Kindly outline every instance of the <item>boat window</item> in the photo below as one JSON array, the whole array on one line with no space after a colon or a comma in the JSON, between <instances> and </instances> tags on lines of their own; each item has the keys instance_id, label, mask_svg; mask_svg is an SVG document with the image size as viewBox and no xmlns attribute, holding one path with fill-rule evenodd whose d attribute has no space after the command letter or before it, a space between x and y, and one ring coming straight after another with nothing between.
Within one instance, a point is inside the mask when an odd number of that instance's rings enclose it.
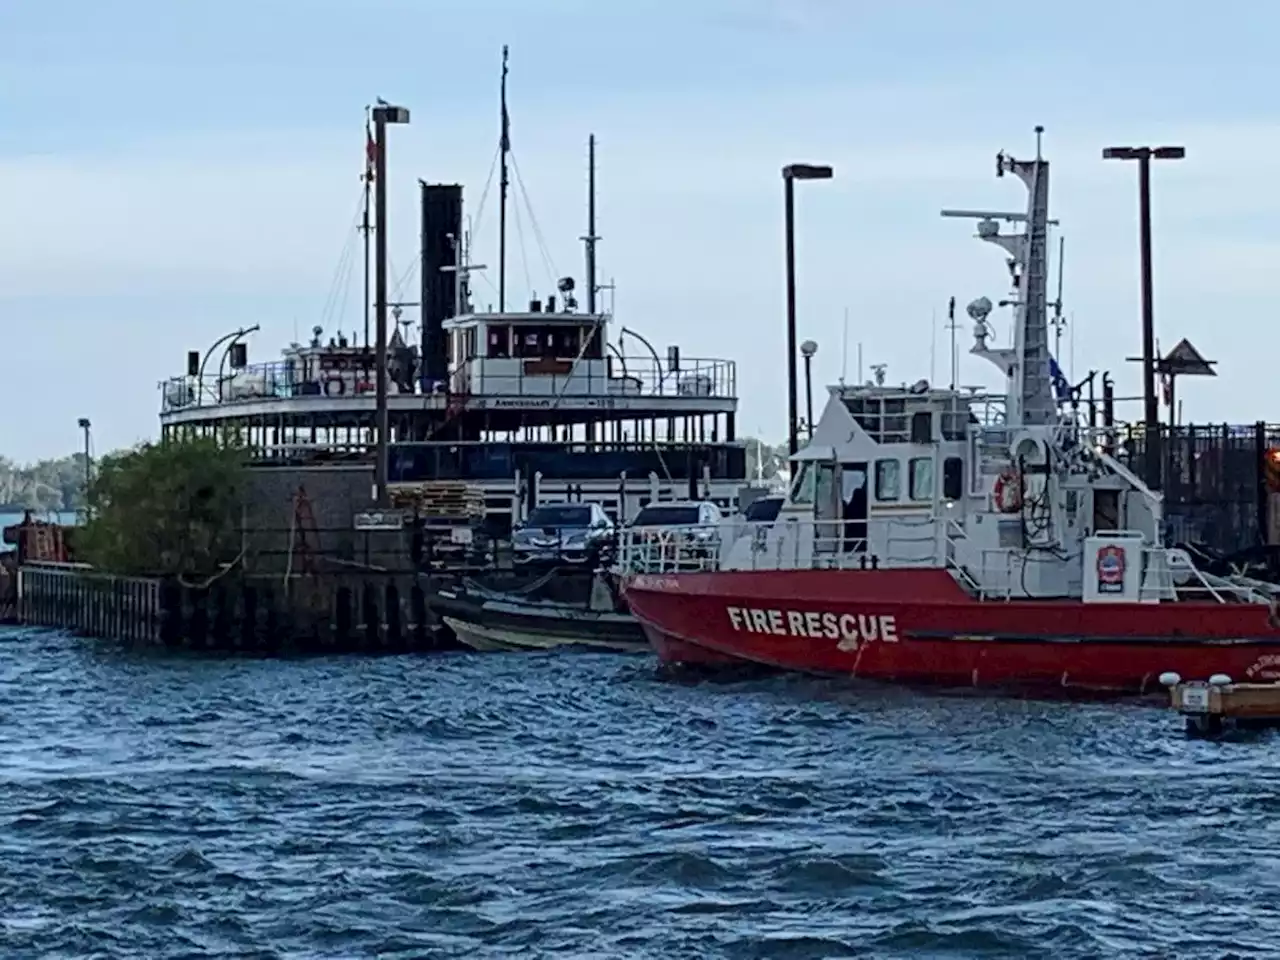
<instances>
[{"instance_id":1,"label":"boat window","mask_svg":"<svg viewBox=\"0 0 1280 960\"><path fill-rule=\"evenodd\" d=\"M961 499L963 488L963 458L953 456L945 459L943 466L943 499L950 501L955 501Z\"/></svg>"},{"instance_id":2,"label":"boat window","mask_svg":"<svg viewBox=\"0 0 1280 960\"><path fill-rule=\"evenodd\" d=\"M801 465L800 470L792 486L790 497L792 502L796 504L810 504L814 502L815 495L816 473L813 462L806 462Z\"/></svg>"},{"instance_id":3,"label":"boat window","mask_svg":"<svg viewBox=\"0 0 1280 960\"><path fill-rule=\"evenodd\" d=\"M912 458L909 463L908 482L910 499L917 501L932 501L934 492L934 466L932 457Z\"/></svg>"},{"instance_id":4,"label":"boat window","mask_svg":"<svg viewBox=\"0 0 1280 960\"><path fill-rule=\"evenodd\" d=\"M898 501L901 495L900 470L900 462L895 459L882 459L876 461L875 470L876 475L875 488L875 496L878 501Z\"/></svg>"},{"instance_id":5,"label":"boat window","mask_svg":"<svg viewBox=\"0 0 1280 960\"><path fill-rule=\"evenodd\" d=\"M510 354L510 327L506 325L488 326L487 336L488 340L487 351L487 356L491 358L507 358Z\"/></svg>"}]
</instances>

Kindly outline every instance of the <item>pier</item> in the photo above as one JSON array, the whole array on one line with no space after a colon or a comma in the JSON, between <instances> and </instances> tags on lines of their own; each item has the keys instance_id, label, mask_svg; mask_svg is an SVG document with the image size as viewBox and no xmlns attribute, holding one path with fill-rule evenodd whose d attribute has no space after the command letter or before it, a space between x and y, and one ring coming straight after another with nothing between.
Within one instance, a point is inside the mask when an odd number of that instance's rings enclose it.
<instances>
[{"instance_id":1,"label":"pier","mask_svg":"<svg viewBox=\"0 0 1280 960\"><path fill-rule=\"evenodd\" d=\"M249 576L206 585L186 585L173 578L122 577L99 573L82 564L36 563L19 568L15 619L21 623L69 630L88 637L119 642L131 648L272 656L278 655L404 653L452 648L429 612L426 600L430 585L402 575L339 574L286 584L276 577Z\"/></svg>"}]
</instances>

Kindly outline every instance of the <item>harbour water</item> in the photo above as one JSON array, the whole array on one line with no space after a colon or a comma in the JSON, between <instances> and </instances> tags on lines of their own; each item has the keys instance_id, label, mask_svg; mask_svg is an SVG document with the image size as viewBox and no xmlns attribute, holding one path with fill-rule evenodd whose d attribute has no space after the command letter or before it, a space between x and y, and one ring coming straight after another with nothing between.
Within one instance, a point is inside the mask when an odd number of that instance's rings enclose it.
<instances>
[{"instance_id":1,"label":"harbour water","mask_svg":"<svg viewBox=\"0 0 1280 960\"><path fill-rule=\"evenodd\" d=\"M1275 826L1280 809L1280 766L1271 737L1228 743L1185 741L1177 717L1151 707L1038 703L928 694L793 677L701 685L661 679L646 657L554 654L233 661L132 655L54 632L0 629L0 957L410 957L703 958L1273 956L1280 934Z\"/></svg>"}]
</instances>

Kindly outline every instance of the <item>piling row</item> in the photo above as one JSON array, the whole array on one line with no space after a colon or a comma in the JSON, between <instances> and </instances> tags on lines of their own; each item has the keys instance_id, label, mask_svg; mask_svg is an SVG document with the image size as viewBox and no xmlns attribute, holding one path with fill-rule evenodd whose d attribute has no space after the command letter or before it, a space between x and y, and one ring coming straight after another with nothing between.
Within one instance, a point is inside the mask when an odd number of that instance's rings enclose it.
<instances>
[{"instance_id":1,"label":"piling row","mask_svg":"<svg viewBox=\"0 0 1280 960\"><path fill-rule=\"evenodd\" d=\"M19 580L18 617L23 623L56 628L137 647L262 655L364 653L397 653L445 649L453 646L429 610L423 585L364 577L351 581L324 579L288 584L275 580L241 580L194 588L169 579L115 577L64 564L23 566Z\"/></svg>"}]
</instances>

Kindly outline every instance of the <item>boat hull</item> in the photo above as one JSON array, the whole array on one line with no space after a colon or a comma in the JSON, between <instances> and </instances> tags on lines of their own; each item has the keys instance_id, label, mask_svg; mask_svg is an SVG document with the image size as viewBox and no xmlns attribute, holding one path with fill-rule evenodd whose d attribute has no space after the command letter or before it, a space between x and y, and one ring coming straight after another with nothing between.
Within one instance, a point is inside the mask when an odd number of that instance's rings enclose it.
<instances>
[{"instance_id":1,"label":"boat hull","mask_svg":"<svg viewBox=\"0 0 1280 960\"><path fill-rule=\"evenodd\" d=\"M1209 602L1125 603L1083 603L1071 600L979 601L966 594L944 570L841 571L758 571L631 576L625 583L626 600L660 658L678 661L691 647L718 656L792 670L916 684L1144 693L1157 689L1159 674L1172 670L1186 679L1203 679L1220 672L1240 681L1280 679L1280 627L1272 610L1263 605Z\"/></svg>"},{"instance_id":2,"label":"boat hull","mask_svg":"<svg viewBox=\"0 0 1280 960\"><path fill-rule=\"evenodd\" d=\"M513 650L543 650L566 647L586 648L631 653L647 652L648 648L646 637L638 623L628 614L587 611L556 604L526 604L500 600L437 595L430 600L431 607L462 644L480 651Z\"/></svg>"}]
</instances>

